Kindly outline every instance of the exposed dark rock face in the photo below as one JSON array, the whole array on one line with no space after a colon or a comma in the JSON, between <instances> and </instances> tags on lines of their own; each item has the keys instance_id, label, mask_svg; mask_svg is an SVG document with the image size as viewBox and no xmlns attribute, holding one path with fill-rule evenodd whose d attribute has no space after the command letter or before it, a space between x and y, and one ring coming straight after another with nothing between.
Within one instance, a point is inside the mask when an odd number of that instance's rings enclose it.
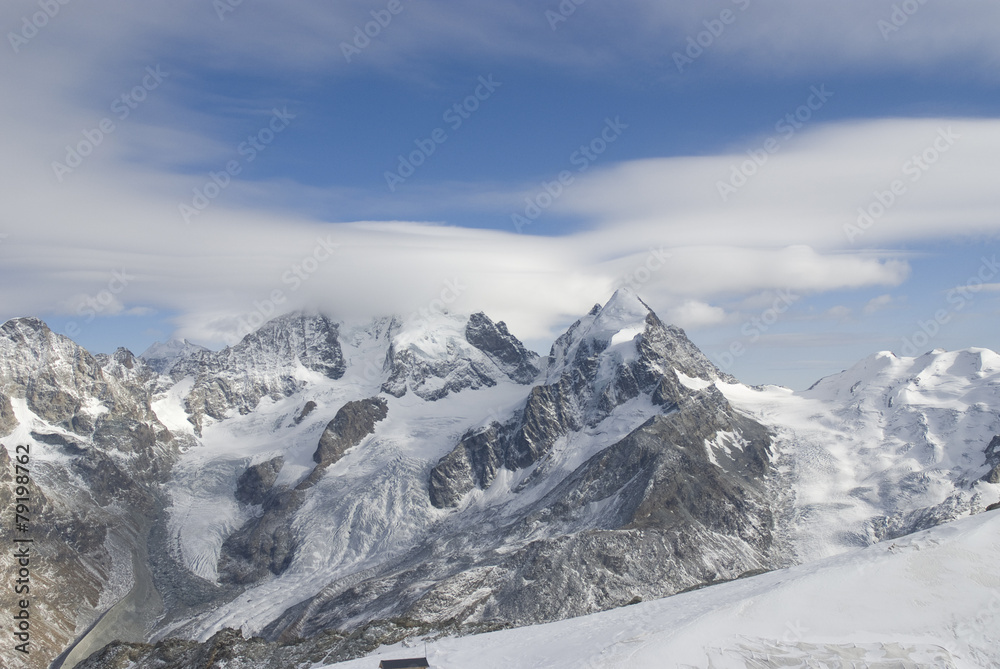
<instances>
[{"instance_id":1,"label":"exposed dark rock face","mask_svg":"<svg viewBox=\"0 0 1000 669\"><path fill-rule=\"evenodd\" d=\"M503 558L490 576L492 596L468 613L491 619L514 621L519 624L559 618L626 604L638 595L646 599L668 595L695 584L735 578L745 572L771 566L772 516L763 488L763 477L769 466L770 437L761 425L735 413L715 389L707 389L690 398L673 414L657 416L619 442L595 455L536 505L521 523L526 536L532 527L547 526L546 536ZM438 597L427 594L410 613L417 618L443 614L434 603ZM731 434L729 455L721 448L710 456L705 443L722 433ZM595 522L593 508L605 507ZM430 591L447 592L444 582Z\"/></svg>"},{"instance_id":2,"label":"exposed dark rock face","mask_svg":"<svg viewBox=\"0 0 1000 669\"><path fill-rule=\"evenodd\" d=\"M533 388L521 413L503 425L496 423L463 436L453 452L444 457L431 473L428 490L432 504L438 508L453 507L475 486L486 489L501 466L513 471L527 467L542 459L556 441L565 434L598 424L620 405L645 394L666 411L672 410L693 392L680 383L677 373L702 381L735 380L719 371L687 338L682 329L664 325L641 301L629 303L622 297L619 304L613 299L606 307L593 310L586 318L576 322L554 343L549 357L551 364L547 383ZM605 324L626 307L645 311L642 330L631 341L635 354L613 351L611 329Z\"/></svg>"},{"instance_id":3,"label":"exposed dark rock face","mask_svg":"<svg viewBox=\"0 0 1000 669\"><path fill-rule=\"evenodd\" d=\"M264 396L278 399L289 396L301 389L303 382L296 377L295 370L298 364L331 379L340 379L347 368L339 340L339 325L322 315L292 314L274 319L233 346L218 352L196 350L175 361L170 368L170 376L175 382L187 376L195 377L195 383L186 400L191 422L199 435L206 416L221 421L231 410L245 415L252 411Z\"/></svg>"},{"instance_id":4,"label":"exposed dark rock face","mask_svg":"<svg viewBox=\"0 0 1000 669\"><path fill-rule=\"evenodd\" d=\"M41 433L32 431L30 433L31 437L42 443L58 446L66 453L70 455L81 455L86 453L86 449L85 442L77 438L58 433Z\"/></svg>"},{"instance_id":5,"label":"exposed dark rock face","mask_svg":"<svg viewBox=\"0 0 1000 669\"><path fill-rule=\"evenodd\" d=\"M727 580L776 566L779 558L771 554L773 517L763 483L770 468L771 437L763 426L735 411L718 391L710 387L690 393L670 414L655 416L626 437L593 456L515 518L497 522L488 510L437 529L437 536L398 564L328 596L322 593L275 623L271 635L289 627L307 635L329 627L341 627L367 610L389 610L429 625L478 621L489 625L530 624L578 615L672 594L699 585ZM457 449L447 457L463 463L457 470L470 477L465 486L474 485L476 466L463 462L476 448ZM543 482L534 480L523 492ZM446 466L436 472L446 478ZM428 584L416 590L413 583Z\"/></svg>"},{"instance_id":6,"label":"exposed dark rock face","mask_svg":"<svg viewBox=\"0 0 1000 669\"><path fill-rule=\"evenodd\" d=\"M290 395L299 389L300 383L294 376L295 362L335 380L343 375L346 367L338 338L339 326L323 316L294 315L275 319L231 348L215 354L199 354L196 358L175 364L172 372L175 377L188 373L192 364L199 368L199 377L187 401L195 416L202 414L219 419L234 407L242 413L250 412L264 395L277 397ZM271 488L284 461L278 458L245 471L237 485L237 499L245 503L262 505L262 515L251 520L227 538L221 549L218 567L220 583L232 585L246 585L285 572L295 555L296 543L291 521L305 499L303 491ZM374 423L386 416L386 404L380 397L350 403L341 409L324 431L314 458L318 464L311 476L299 487L305 489L317 479L323 468L339 459L347 449L372 432ZM315 408L315 403L309 402L300 414L300 420Z\"/></svg>"},{"instance_id":7,"label":"exposed dark rock face","mask_svg":"<svg viewBox=\"0 0 1000 669\"><path fill-rule=\"evenodd\" d=\"M771 441L766 429L754 421L735 412L718 390L710 386L684 401L677 411L654 417L623 440L598 453L550 495L553 503L542 512L540 518L551 518L572 524L587 506L615 497L616 513L605 516L613 527L661 530L697 523L714 531L738 537L758 550L765 551L770 547L772 518L763 495L762 480L769 467ZM733 446L710 454L706 442L713 442L720 434L736 436L726 439Z\"/></svg>"},{"instance_id":8,"label":"exposed dark rock face","mask_svg":"<svg viewBox=\"0 0 1000 669\"><path fill-rule=\"evenodd\" d=\"M361 440L374 432L375 424L387 417L388 407L386 400L380 397L372 397L362 400L349 402L340 409L324 430L313 458L319 467L326 467L338 461L348 449L358 444Z\"/></svg>"},{"instance_id":9,"label":"exposed dark rock face","mask_svg":"<svg viewBox=\"0 0 1000 669\"><path fill-rule=\"evenodd\" d=\"M15 319L0 326L0 421L7 429L13 416L7 411L12 399L19 399L48 426L33 428L31 436L40 445L54 447L67 457L53 461L31 458L33 547L46 557L32 574L47 586L39 589L33 605L46 612L32 629L33 654L38 658L54 658L72 639L78 629L85 628L102 613L94 608L118 576L113 577L112 570L120 569L127 543L146 540L136 535L111 547L105 541L109 533L128 524L130 514L152 513L157 485L164 480L178 452L172 436L155 416L150 405L154 372L123 348L109 355L93 356L37 319ZM0 502L7 509L9 488L0 489ZM22 443L8 443L2 461Z\"/></svg>"},{"instance_id":10,"label":"exposed dark rock face","mask_svg":"<svg viewBox=\"0 0 1000 669\"><path fill-rule=\"evenodd\" d=\"M993 438L987 447L986 452L986 464L993 468L984 478L985 481L993 484L1000 484L1000 435Z\"/></svg>"},{"instance_id":11,"label":"exposed dark rock face","mask_svg":"<svg viewBox=\"0 0 1000 669\"><path fill-rule=\"evenodd\" d=\"M304 501L304 493L287 489L272 492L263 502L263 514L249 521L226 539L222 547L218 564L219 582L226 584L244 585L257 582L269 575L279 575L287 569L293 559L296 547L296 538L291 527L292 518Z\"/></svg>"},{"instance_id":12,"label":"exposed dark rock face","mask_svg":"<svg viewBox=\"0 0 1000 669\"><path fill-rule=\"evenodd\" d=\"M263 504L267 494L271 489L284 463L284 458L279 456L265 462L249 467L238 479L235 495L236 499L245 504L256 505Z\"/></svg>"},{"instance_id":13,"label":"exposed dark rock face","mask_svg":"<svg viewBox=\"0 0 1000 669\"><path fill-rule=\"evenodd\" d=\"M538 375L538 356L524 347L522 343L510 334L503 322L495 324L481 312L471 317L458 333L425 333L426 340L418 342L393 343L389 348L384 366L389 374L381 389L385 393L400 398L409 391L428 401L435 401L457 392L492 387L502 380L509 379L521 384L531 383ZM440 351L432 356L426 355L425 346ZM390 330L398 329L401 325L394 323Z\"/></svg>"},{"instance_id":14,"label":"exposed dark rock face","mask_svg":"<svg viewBox=\"0 0 1000 669\"><path fill-rule=\"evenodd\" d=\"M293 421L295 425L301 424L302 421L316 409L317 405L315 402L310 400L303 407L303 408L297 417Z\"/></svg>"},{"instance_id":15,"label":"exposed dark rock face","mask_svg":"<svg viewBox=\"0 0 1000 669\"><path fill-rule=\"evenodd\" d=\"M498 468L506 464L506 452L496 450L500 448L509 441L501 438L500 433L505 429L495 422L484 430L466 434L455 449L445 456L431 472L429 484L430 501L437 508L453 507L458 505L464 495L475 487L486 488L495 476Z\"/></svg>"},{"instance_id":16,"label":"exposed dark rock face","mask_svg":"<svg viewBox=\"0 0 1000 669\"><path fill-rule=\"evenodd\" d=\"M93 413L84 410L82 400L86 397L104 397L111 394L95 358L68 339L54 333L40 320L31 318L9 320L0 327L0 376L3 380L2 391L10 397L26 398L29 409L48 422L81 435L88 435L93 429Z\"/></svg>"},{"instance_id":17,"label":"exposed dark rock face","mask_svg":"<svg viewBox=\"0 0 1000 669\"><path fill-rule=\"evenodd\" d=\"M7 395L0 393L0 437L7 436L17 427L18 423L11 404L10 399Z\"/></svg>"},{"instance_id":18,"label":"exposed dark rock face","mask_svg":"<svg viewBox=\"0 0 1000 669\"><path fill-rule=\"evenodd\" d=\"M443 398L452 393L467 389L473 390L495 386L497 382L491 365L482 360L471 360L457 355L453 358L442 360L426 360L410 349L399 349L391 345L387 357L387 362L389 369L389 377L382 386L382 391L395 397L403 397L409 389L426 401L435 401Z\"/></svg>"},{"instance_id":19,"label":"exposed dark rock face","mask_svg":"<svg viewBox=\"0 0 1000 669\"><path fill-rule=\"evenodd\" d=\"M154 344L140 356L147 366L159 374L171 374L173 366L179 361L200 355L212 353L207 348L191 343L186 340L173 340L164 344L158 343Z\"/></svg>"},{"instance_id":20,"label":"exposed dark rock face","mask_svg":"<svg viewBox=\"0 0 1000 669\"><path fill-rule=\"evenodd\" d=\"M32 482L30 486L30 539L32 591L31 655L25 658L13 650L13 642L0 649L0 665L14 667L21 666L42 669L72 641L78 625L87 625L99 614L93 609L112 574L114 564L105 544L107 528L115 522L114 512L94 505L76 473L68 469L55 468L33 460L29 466ZM17 443L0 444L0 508L13 510L17 489L12 459L17 457ZM11 586L0 591L0 610L13 613L17 608L18 597ZM0 571L7 574L17 573L17 565L11 549L0 554ZM12 525L5 525L5 538L16 536ZM51 486L57 486L60 492L53 492Z\"/></svg>"},{"instance_id":21,"label":"exposed dark rock face","mask_svg":"<svg viewBox=\"0 0 1000 669\"><path fill-rule=\"evenodd\" d=\"M152 644L114 642L78 665L78 669L258 669L264 667L307 667L347 661L368 655L380 647L394 645L408 638L447 634L456 636L494 631L497 627L479 624L461 627L455 624L431 626L406 617L386 620L374 620L349 633L329 629L305 639L301 638L283 643L268 642L258 637L245 639L239 630L223 629L203 643L176 639L169 639Z\"/></svg>"},{"instance_id":22,"label":"exposed dark rock face","mask_svg":"<svg viewBox=\"0 0 1000 669\"><path fill-rule=\"evenodd\" d=\"M531 383L538 374L537 354L526 349L518 339L510 334L505 323L501 321L495 324L484 313L480 312L471 316L466 327L465 336L468 342L488 355L504 372L510 379L523 384Z\"/></svg>"}]
</instances>

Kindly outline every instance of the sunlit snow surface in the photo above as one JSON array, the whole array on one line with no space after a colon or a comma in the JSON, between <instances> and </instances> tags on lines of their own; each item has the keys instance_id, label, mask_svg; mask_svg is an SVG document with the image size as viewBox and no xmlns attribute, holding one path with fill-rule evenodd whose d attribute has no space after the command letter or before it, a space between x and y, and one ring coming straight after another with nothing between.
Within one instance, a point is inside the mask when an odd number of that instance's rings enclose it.
<instances>
[{"instance_id":1,"label":"sunlit snow surface","mask_svg":"<svg viewBox=\"0 0 1000 669\"><path fill-rule=\"evenodd\" d=\"M874 542L872 519L937 507L937 511L954 518L997 501L999 488L977 480L987 473L984 452L992 437L1000 433L1000 356L986 349L970 349L954 352L935 351L916 358L899 358L888 352L872 355L844 372L823 379L807 391L798 393L771 385L757 390L741 385L717 384L734 406L749 413L776 432L777 463L795 495L789 518L784 519L800 562L834 554Z\"/></svg>"},{"instance_id":2,"label":"sunlit snow surface","mask_svg":"<svg viewBox=\"0 0 1000 669\"><path fill-rule=\"evenodd\" d=\"M680 595L559 622L473 636L428 641L427 656L433 669L506 669L510 668L599 669L801 667L892 669L920 667L975 669L1000 666L1000 579L995 560L1000 551L1000 512L990 512L858 551ZM425 647L416 641L383 649L366 658L325 666L338 669L370 669L383 659L423 656Z\"/></svg>"},{"instance_id":3,"label":"sunlit snow surface","mask_svg":"<svg viewBox=\"0 0 1000 669\"><path fill-rule=\"evenodd\" d=\"M787 563L815 560L875 543L872 518L899 518L913 511L940 506L949 520L998 500L998 487L974 481L985 473L983 452L1000 427L997 411L1000 387L1000 357L988 351L970 350L902 360L880 353L804 392L715 383L734 405L775 431L775 472L793 494L778 520L779 542L791 550ZM412 548L446 523L451 534L486 514L513 514L544 495L587 459L622 438L660 410L644 396L619 406L603 422L557 441L546 459L520 472L501 471L487 491L474 490L463 499L457 513L432 508L426 491L430 469L471 429L504 419L522 406L530 387L502 379L496 386L452 393L431 403L410 392L399 398L388 397L388 417L376 425L376 432L349 451L310 490L292 525L300 544L295 558L285 573L254 586L199 618L176 621L157 635L179 634L204 639L225 626L256 634L288 608L306 600L332 584L344 589ZM173 548L187 569L213 582L224 539L259 510L235 502L236 479L248 466L280 455L286 460L277 484L293 486L313 469L312 455L326 424L345 402L379 394L387 342L346 331L341 338L348 371L337 382L300 368L305 391L277 402L265 397L253 413L207 424L199 445L184 453L167 488L174 505L169 510ZM616 317L585 321L586 335L609 341L609 357L628 358L635 349L633 332L645 316L640 304L621 304ZM157 400L156 411L172 429L186 429L181 417L184 382ZM741 445L734 435L721 434L704 445L714 462ZM395 341L418 343L428 355L431 347L421 332L403 333ZM294 421L307 399L319 405L300 425ZM679 382L695 390L708 382L678 373ZM523 481L544 467L539 484L514 492ZM582 515L596 522L606 510L594 507Z\"/></svg>"}]
</instances>

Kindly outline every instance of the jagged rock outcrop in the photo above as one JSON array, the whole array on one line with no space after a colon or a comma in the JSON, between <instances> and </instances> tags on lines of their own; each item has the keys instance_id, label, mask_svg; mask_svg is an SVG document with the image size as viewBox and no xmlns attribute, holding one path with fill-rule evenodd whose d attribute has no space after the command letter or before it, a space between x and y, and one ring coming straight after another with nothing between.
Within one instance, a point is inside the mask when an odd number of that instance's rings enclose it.
<instances>
[{"instance_id":1,"label":"jagged rock outcrop","mask_svg":"<svg viewBox=\"0 0 1000 669\"><path fill-rule=\"evenodd\" d=\"M169 377L175 382L189 376L194 378L194 384L186 398L187 409L197 434L201 433L206 417L221 421L232 412L244 415L252 411L264 396L275 400L292 395L303 387L304 383L297 371L299 365L326 378L339 380L347 367L339 340L339 325L325 316L296 313L280 317L266 323L258 330L245 336L238 344L214 353L207 350L189 349L169 366Z\"/></svg>"},{"instance_id":2,"label":"jagged rock outcrop","mask_svg":"<svg viewBox=\"0 0 1000 669\"><path fill-rule=\"evenodd\" d=\"M170 375L175 364L179 361L205 354L212 354L208 348L183 340L171 340L165 343L156 342L139 356L150 368L159 374Z\"/></svg>"},{"instance_id":3,"label":"jagged rock outcrop","mask_svg":"<svg viewBox=\"0 0 1000 669\"><path fill-rule=\"evenodd\" d=\"M465 509L466 521L437 527L435 539L419 547L397 567L305 603L274 629L292 626L301 634L343 625L366 610L389 610L429 625L453 621L460 624L521 625L585 614L642 599L662 597L690 587L736 578L744 574L774 568L782 558L772 553L774 520L764 483L770 468L771 436L761 424L736 412L716 389L709 387L689 394L669 415L655 415L629 435L595 454L539 499L532 487L547 485L541 478L531 479L518 493L535 499L514 516L498 522L495 509Z\"/></svg>"},{"instance_id":4,"label":"jagged rock outcrop","mask_svg":"<svg viewBox=\"0 0 1000 669\"><path fill-rule=\"evenodd\" d=\"M477 314L468 319L446 315L431 321L424 320L415 324L393 322L391 343L385 361L388 378L382 385L382 392L400 398L409 391L428 401L435 401L457 392L492 387L507 379L526 385L537 376L537 354L527 351L521 343L508 332L504 324L495 324L483 314Z\"/></svg>"},{"instance_id":5,"label":"jagged rock outcrop","mask_svg":"<svg viewBox=\"0 0 1000 669\"><path fill-rule=\"evenodd\" d=\"M483 313L479 312L471 316L466 326L465 337L470 344L487 354L510 379L523 384L531 383L538 374L539 370L537 361L539 356L535 353L526 349L522 343L508 331L506 324L502 321L495 323Z\"/></svg>"},{"instance_id":6,"label":"jagged rock outcrop","mask_svg":"<svg viewBox=\"0 0 1000 669\"><path fill-rule=\"evenodd\" d=\"M792 475L829 485L821 448L811 442L816 435L876 452L891 431L897 485L861 486L832 498L864 497L871 530L861 541L925 527L981 508L995 489L974 479L1000 464L1000 436L982 451L995 431L995 414L978 409L959 420L946 393L988 398L1000 382L1000 356L976 351L956 361L876 359L850 379L831 379L805 398L821 410L821 391L847 401L810 433L785 424L756 407L785 407L779 389L736 387L690 342L683 331L660 321L639 298L626 289L573 324L541 360L487 316L426 315L422 320L381 319L374 324L339 325L316 316L284 316L218 354L192 346L157 359L158 370L123 349L91 358L25 320L0 333L0 351L19 335L48 350L46 362L14 350L15 370L0 375L0 390L20 413L30 384L66 395L67 407L30 423L31 442L47 455L38 465L53 528L51 554L59 554L60 581L83 592L51 632L62 643L89 625L128 583L124 563L144 559L139 551L110 550L124 510L153 524L147 559L165 611L147 619L157 634L206 639L222 627L243 628L267 641L222 631L206 642L167 640L152 645L112 644L88 666L118 667L306 665L345 658L365 644L395 643L409 635L485 629L555 620L674 593L789 564L802 544L793 535L812 512L832 519L834 510L785 504ZM970 466L927 474L921 467L933 447L923 427L963 424L953 462ZM941 501L936 492L953 479L965 487ZM863 390L876 373L886 375L886 388ZM928 422L926 404L949 404ZM139 531L123 548L144 548ZM818 456L795 460L799 448ZM891 408L893 421L874 422Z\"/></svg>"},{"instance_id":7,"label":"jagged rock outcrop","mask_svg":"<svg viewBox=\"0 0 1000 669\"><path fill-rule=\"evenodd\" d=\"M315 410L317 406L316 402L310 400L304 405L302 409L298 415L293 421L295 425L299 424Z\"/></svg>"},{"instance_id":8,"label":"jagged rock outcrop","mask_svg":"<svg viewBox=\"0 0 1000 669\"><path fill-rule=\"evenodd\" d=\"M326 427L320 439L316 450L313 455L313 459L319 467L327 467L340 459L346 450L358 444L361 440L374 432L375 424L385 419L388 413L387 401L379 396L347 403L338 412Z\"/></svg>"},{"instance_id":9,"label":"jagged rock outcrop","mask_svg":"<svg viewBox=\"0 0 1000 669\"><path fill-rule=\"evenodd\" d=\"M989 483L1000 484L1000 435L993 437L986 450L986 462L988 466L992 467L991 471L982 479Z\"/></svg>"},{"instance_id":10,"label":"jagged rock outcrop","mask_svg":"<svg viewBox=\"0 0 1000 669\"><path fill-rule=\"evenodd\" d=\"M456 506L462 497L474 487L487 488L501 466L512 471L528 467L540 460L561 436L599 423L619 406L644 394L668 412L692 393L680 382L678 374L707 384L717 379L735 381L715 367L687 338L681 329L664 325L648 307L631 292L618 291L605 307L596 306L586 317L574 323L553 345L545 384L533 388L520 415L502 425L497 422L464 435L455 449L441 460L430 474L429 493L433 505L440 508Z\"/></svg>"},{"instance_id":11,"label":"jagged rock outcrop","mask_svg":"<svg viewBox=\"0 0 1000 669\"><path fill-rule=\"evenodd\" d=\"M23 665L24 655L14 651L14 641L0 649L0 664L14 668L20 666L43 668L72 641L80 624L87 625L99 615L94 606L115 576L116 567L115 556L107 550L108 529L116 522L115 510L95 506L84 483L74 469L52 467L33 458L29 460L29 520L27 533L18 532L12 523L15 498L24 496L18 493L13 460L26 452L17 448L20 444L8 442L0 445L0 508L11 510L11 520L5 526L5 538L30 537L31 603L31 653ZM0 609L11 614L18 610L17 600L24 599L8 587L0 591ZM0 571L7 574L16 574L19 567L12 548L0 554Z\"/></svg>"},{"instance_id":12,"label":"jagged rock outcrop","mask_svg":"<svg viewBox=\"0 0 1000 669\"><path fill-rule=\"evenodd\" d=\"M287 569L295 555L297 541L291 526L295 514L305 501L306 491L320 478L324 470L342 457L344 453L374 431L375 424L386 417L388 408L385 398L374 397L350 402L340 409L324 430L313 457L317 465L307 478L293 490L271 489L284 462L280 457L250 468L238 479L236 498L246 504L262 504L262 513L249 521L225 540L221 549L218 567L219 579L221 583L241 585L257 582L270 574L279 575Z\"/></svg>"},{"instance_id":13,"label":"jagged rock outcrop","mask_svg":"<svg viewBox=\"0 0 1000 669\"><path fill-rule=\"evenodd\" d=\"M295 555L296 539L291 520L304 501L304 492L282 489L266 496L263 502L263 514L249 521L225 540L221 549L218 567L219 581L224 584L246 585L257 582L269 575L279 575L287 569Z\"/></svg>"},{"instance_id":14,"label":"jagged rock outcrop","mask_svg":"<svg viewBox=\"0 0 1000 669\"><path fill-rule=\"evenodd\" d=\"M135 535L120 541L120 528L130 524L132 515L152 514L158 507L157 486L164 481L178 452L171 436L151 409L152 383L157 374L123 348L110 355L93 356L65 336L54 333L39 319L21 318L0 325L0 433L12 427L11 399L20 400L31 414L30 431L23 441L9 442L1 460L20 446L30 448L32 545L44 559L34 564L33 577L47 586L38 589L32 604L41 614L32 630L33 653L39 658L54 658L72 640L77 630L88 626L104 611L100 608L121 595L123 562L132 560L125 552L146 537ZM10 487L0 490L0 502L8 509Z\"/></svg>"},{"instance_id":15,"label":"jagged rock outcrop","mask_svg":"<svg viewBox=\"0 0 1000 669\"><path fill-rule=\"evenodd\" d=\"M284 458L279 456L268 461L249 467L238 479L235 494L236 499L244 504L257 505L263 504L272 487L277 479L279 473L284 464Z\"/></svg>"},{"instance_id":16,"label":"jagged rock outcrop","mask_svg":"<svg viewBox=\"0 0 1000 669\"><path fill-rule=\"evenodd\" d=\"M476 487L484 489L490 484L496 475L498 468L507 464L507 453L500 450L510 440L501 438L504 427L495 422L483 430L466 434L455 449L443 458L431 471L429 483L429 494L431 503L437 508L456 507L464 495Z\"/></svg>"},{"instance_id":17,"label":"jagged rock outcrop","mask_svg":"<svg viewBox=\"0 0 1000 669\"><path fill-rule=\"evenodd\" d=\"M0 437L7 436L17 427L18 423L17 419L14 413L10 398L6 395L0 392Z\"/></svg>"},{"instance_id":18,"label":"jagged rock outcrop","mask_svg":"<svg viewBox=\"0 0 1000 669\"><path fill-rule=\"evenodd\" d=\"M45 421L81 435L88 435L93 431L94 421L100 413L98 406L85 404L88 398L109 398L111 393L95 358L67 338L54 333L40 320L33 318L21 318L8 321L0 327L0 391L11 397L24 398L29 409Z\"/></svg>"}]
</instances>

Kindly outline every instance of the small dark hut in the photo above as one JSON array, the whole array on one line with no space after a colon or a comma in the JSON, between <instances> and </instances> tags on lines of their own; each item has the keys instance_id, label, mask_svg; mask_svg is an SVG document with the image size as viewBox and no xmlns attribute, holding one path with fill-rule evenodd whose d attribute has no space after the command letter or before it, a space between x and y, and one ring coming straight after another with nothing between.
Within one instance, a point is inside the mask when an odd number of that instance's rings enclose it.
<instances>
[{"instance_id":1,"label":"small dark hut","mask_svg":"<svg viewBox=\"0 0 1000 669\"><path fill-rule=\"evenodd\" d=\"M423 669L429 667L427 659L423 657L421 658L400 659L388 660L382 660L379 665L379 669Z\"/></svg>"}]
</instances>

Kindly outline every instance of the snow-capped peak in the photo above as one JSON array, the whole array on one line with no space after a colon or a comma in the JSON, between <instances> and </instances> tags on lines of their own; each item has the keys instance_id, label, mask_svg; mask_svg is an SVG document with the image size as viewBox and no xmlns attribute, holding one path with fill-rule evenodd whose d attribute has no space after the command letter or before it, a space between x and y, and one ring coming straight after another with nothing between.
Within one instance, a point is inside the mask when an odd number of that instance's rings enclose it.
<instances>
[{"instance_id":1,"label":"snow-capped peak","mask_svg":"<svg viewBox=\"0 0 1000 669\"><path fill-rule=\"evenodd\" d=\"M921 392L931 391L943 384L967 383L972 380L995 377L1000 381L1000 355L991 350L983 348L970 348L956 351L937 349L916 357L899 357L891 352L883 351L866 357L845 371L821 379L806 392L807 396L827 400L844 400L862 395L884 395L895 389L902 387L920 388Z\"/></svg>"},{"instance_id":2,"label":"snow-capped peak","mask_svg":"<svg viewBox=\"0 0 1000 669\"><path fill-rule=\"evenodd\" d=\"M470 316L438 312L394 323L387 363L391 374L381 390L398 397L411 390L424 399L435 400L467 388L489 387L508 380L520 384L530 383L537 374L536 355L529 351L508 331L503 323L495 324L483 313Z\"/></svg>"},{"instance_id":3,"label":"snow-capped peak","mask_svg":"<svg viewBox=\"0 0 1000 669\"><path fill-rule=\"evenodd\" d=\"M623 331L633 331L637 334L644 329L646 319L652 311L630 288L619 288L596 316L590 330L590 335L596 338L609 333L611 339Z\"/></svg>"},{"instance_id":4,"label":"snow-capped peak","mask_svg":"<svg viewBox=\"0 0 1000 669\"><path fill-rule=\"evenodd\" d=\"M397 350L407 350L424 359L441 359L449 356L449 345L453 346L457 341L464 341L464 331L469 318L467 315L459 315L448 313L437 312L396 322L396 327L392 337L393 347Z\"/></svg>"},{"instance_id":5,"label":"snow-capped peak","mask_svg":"<svg viewBox=\"0 0 1000 669\"><path fill-rule=\"evenodd\" d=\"M147 348L139 357L151 368L160 373L168 373L171 367L179 360L199 352L208 352L207 348L190 342L186 339L171 339L166 342L156 342Z\"/></svg>"}]
</instances>

